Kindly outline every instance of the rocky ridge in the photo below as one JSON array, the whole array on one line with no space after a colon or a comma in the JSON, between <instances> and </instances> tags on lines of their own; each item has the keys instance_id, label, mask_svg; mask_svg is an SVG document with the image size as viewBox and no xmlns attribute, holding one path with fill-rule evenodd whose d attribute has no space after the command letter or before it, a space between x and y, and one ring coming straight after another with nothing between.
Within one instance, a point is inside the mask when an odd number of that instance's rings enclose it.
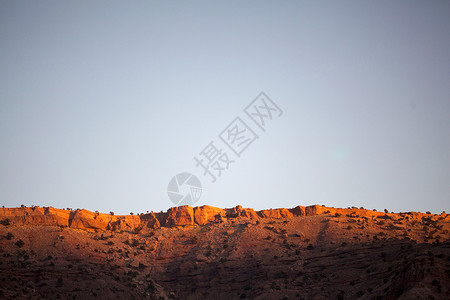
<instances>
[{"instance_id":1,"label":"rocky ridge","mask_svg":"<svg viewBox=\"0 0 450 300\"><path fill-rule=\"evenodd\" d=\"M205 205L200 207L180 206L171 208L166 212L162 212L133 215L118 215L93 212L83 209L59 209L51 207L38 207L40 206L13 208L0 208L0 218L8 218L13 225L65 226L73 229L92 230L120 230L131 231L137 229L145 230L163 227L173 228L179 226L200 226L220 222L227 218L246 218L250 220L291 218L300 216L311 216L325 214L356 214L362 217L395 219L397 214L367 210L363 208L350 208L344 209L316 205L306 206L297 206L291 209L283 208L269 209L257 211L250 208L244 208L239 205L233 208L225 209ZM408 212L410 218L420 219L432 215L415 212Z\"/></svg>"},{"instance_id":2,"label":"rocky ridge","mask_svg":"<svg viewBox=\"0 0 450 300\"><path fill-rule=\"evenodd\" d=\"M33 207L6 208L0 210L0 298L55 299L296 299L450 299L450 218L446 213L434 214L413 212L397 213L378 212L359 208L340 209L314 205L257 211L239 206L228 209L215 208L210 206L194 207L185 206L172 208L165 212L120 216L80 210Z\"/></svg>"}]
</instances>

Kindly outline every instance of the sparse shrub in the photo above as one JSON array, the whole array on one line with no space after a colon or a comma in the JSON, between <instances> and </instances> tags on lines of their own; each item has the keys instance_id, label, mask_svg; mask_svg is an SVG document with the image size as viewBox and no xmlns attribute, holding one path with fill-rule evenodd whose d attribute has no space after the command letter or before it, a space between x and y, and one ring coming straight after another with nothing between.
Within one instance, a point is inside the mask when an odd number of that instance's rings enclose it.
<instances>
[{"instance_id":1,"label":"sparse shrub","mask_svg":"<svg viewBox=\"0 0 450 300\"><path fill-rule=\"evenodd\" d=\"M133 239L131 243L132 248L133 247L137 247L139 245L139 241L137 239Z\"/></svg>"},{"instance_id":2,"label":"sparse shrub","mask_svg":"<svg viewBox=\"0 0 450 300\"><path fill-rule=\"evenodd\" d=\"M388 210L386 209L383 210L385 211L383 212L388 213Z\"/></svg>"},{"instance_id":3,"label":"sparse shrub","mask_svg":"<svg viewBox=\"0 0 450 300\"><path fill-rule=\"evenodd\" d=\"M14 236L11 232L8 232L6 236L7 241L8 240L11 240Z\"/></svg>"},{"instance_id":4,"label":"sparse shrub","mask_svg":"<svg viewBox=\"0 0 450 300\"><path fill-rule=\"evenodd\" d=\"M400 227L396 226L390 223L388 226L389 229L394 230L399 230L402 228Z\"/></svg>"},{"instance_id":5,"label":"sparse shrub","mask_svg":"<svg viewBox=\"0 0 450 300\"><path fill-rule=\"evenodd\" d=\"M110 245L114 245L114 242L110 241L109 242L108 240L107 245L112 246Z\"/></svg>"},{"instance_id":6,"label":"sparse shrub","mask_svg":"<svg viewBox=\"0 0 450 300\"><path fill-rule=\"evenodd\" d=\"M353 226L349 225L344 229L351 230L353 228L351 227Z\"/></svg>"},{"instance_id":7,"label":"sparse shrub","mask_svg":"<svg viewBox=\"0 0 450 300\"><path fill-rule=\"evenodd\" d=\"M285 279L288 278L288 274L284 272L278 272L274 274L274 278L277 279L281 278Z\"/></svg>"},{"instance_id":8,"label":"sparse shrub","mask_svg":"<svg viewBox=\"0 0 450 300\"><path fill-rule=\"evenodd\" d=\"M197 244L198 240L197 236L195 236L191 239L191 243L193 244Z\"/></svg>"},{"instance_id":9,"label":"sparse shrub","mask_svg":"<svg viewBox=\"0 0 450 300\"><path fill-rule=\"evenodd\" d=\"M114 216L114 212L111 211L110 214L112 216Z\"/></svg>"},{"instance_id":10,"label":"sparse shrub","mask_svg":"<svg viewBox=\"0 0 450 300\"><path fill-rule=\"evenodd\" d=\"M58 225L58 226L60 230L61 231L62 231L69 226L65 225Z\"/></svg>"},{"instance_id":11,"label":"sparse shrub","mask_svg":"<svg viewBox=\"0 0 450 300\"><path fill-rule=\"evenodd\" d=\"M144 228L140 227L136 227L133 231L135 234L139 234L142 230Z\"/></svg>"},{"instance_id":12,"label":"sparse shrub","mask_svg":"<svg viewBox=\"0 0 450 300\"><path fill-rule=\"evenodd\" d=\"M18 247L21 248L23 247L25 243L20 239L21 240L19 240L14 244Z\"/></svg>"},{"instance_id":13,"label":"sparse shrub","mask_svg":"<svg viewBox=\"0 0 450 300\"><path fill-rule=\"evenodd\" d=\"M314 246L312 244L308 244L307 249L310 250L314 249Z\"/></svg>"},{"instance_id":14,"label":"sparse shrub","mask_svg":"<svg viewBox=\"0 0 450 300\"><path fill-rule=\"evenodd\" d=\"M157 290L153 282L154 281L150 281L147 286L146 291L147 291L152 294L156 292Z\"/></svg>"},{"instance_id":15,"label":"sparse shrub","mask_svg":"<svg viewBox=\"0 0 450 300\"><path fill-rule=\"evenodd\" d=\"M272 282L271 287L271 289L280 290L281 289L279 285L275 285L277 284L274 282Z\"/></svg>"},{"instance_id":16,"label":"sparse shrub","mask_svg":"<svg viewBox=\"0 0 450 300\"><path fill-rule=\"evenodd\" d=\"M0 224L4 225L5 226L9 226L10 224L10 220L11 219L7 218L5 219L1 221L0 220Z\"/></svg>"},{"instance_id":17,"label":"sparse shrub","mask_svg":"<svg viewBox=\"0 0 450 300\"><path fill-rule=\"evenodd\" d=\"M336 212L335 215L335 217L340 217L342 215L340 213Z\"/></svg>"}]
</instances>

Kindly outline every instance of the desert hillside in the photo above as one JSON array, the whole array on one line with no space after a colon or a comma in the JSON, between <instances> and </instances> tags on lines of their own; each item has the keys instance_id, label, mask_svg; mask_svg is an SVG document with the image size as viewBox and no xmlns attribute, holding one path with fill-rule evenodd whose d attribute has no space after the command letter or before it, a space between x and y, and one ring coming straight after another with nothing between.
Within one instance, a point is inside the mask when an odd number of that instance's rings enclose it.
<instances>
[{"instance_id":1,"label":"desert hillside","mask_svg":"<svg viewBox=\"0 0 450 300\"><path fill-rule=\"evenodd\" d=\"M144 214L126 215L106 214L84 210L60 209L49 207L0 208L0 299L242 299L450 299L450 218L444 211L441 215L412 212L398 213L378 212L361 208L340 209L315 205L257 211L239 206L227 210L210 206L194 207L184 206L171 208L166 212L148 212Z\"/></svg>"}]
</instances>

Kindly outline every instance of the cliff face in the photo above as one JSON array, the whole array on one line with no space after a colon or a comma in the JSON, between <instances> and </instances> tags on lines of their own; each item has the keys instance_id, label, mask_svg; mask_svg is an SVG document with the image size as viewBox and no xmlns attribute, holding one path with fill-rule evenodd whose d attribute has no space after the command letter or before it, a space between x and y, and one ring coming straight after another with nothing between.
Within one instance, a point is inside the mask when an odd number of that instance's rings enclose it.
<instances>
[{"instance_id":1,"label":"cliff face","mask_svg":"<svg viewBox=\"0 0 450 300\"><path fill-rule=\"evenodd\" d=\"M184 206L171 208L166 212L120 216L92 212L85 210L66 210L39 207L5 208L0 210L0 299L132 299L284 299L355 299L450 299L450 219L447 214L436 215L417 213L385 213L359 209L340 209L315 205L257 211L239 206L223 209L209 206L195 207Z\"/></svg>"},{"instance_id":2,"label":"cliff face","mask_svg":"<svg viewBox=\"0 0 450 300\"><path fill-rule=\"evenodd\" d=\"M290 218L298 216L310 216L326 214L335 215L357 215L368 218L384 218L393 219L397 218L396 214L389 214L362 209L346 209L327 207L317 205L307 206L299 206L289 209L281 208L256 211L250 208L243 208L239 205L233 208L225 209L205 205L200 207L181 206L171 208L166 212L132 215L117 215L97 213L82 209L74 210L57 209L52 207L40 207L0 208L0 219L8 218L12 224L24 226L28 225L59 226L87 230L122 230L126 231L141 230L148 230L163 227L171 228L181 226L200 226L208 224L221 222L225 219L242 218L248 218L249 220ZM409 217L419 219L428 215L420 213L411 212Z\"/></svg>"}]
</instances>

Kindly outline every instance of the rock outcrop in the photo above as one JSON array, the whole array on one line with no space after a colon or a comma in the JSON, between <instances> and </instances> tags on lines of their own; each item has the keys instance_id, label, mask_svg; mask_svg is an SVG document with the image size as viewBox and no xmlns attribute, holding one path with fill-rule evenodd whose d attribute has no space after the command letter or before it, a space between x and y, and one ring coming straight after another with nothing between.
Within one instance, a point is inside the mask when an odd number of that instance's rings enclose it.
<instances>
[{"instance_id":1,"label":"rock outcrop","mask_svg":"<svg viewBox=\"0 0 450 300\"><path fill-rule=\"evenodd\" d=\"M174 207L165 212L130 215L103 214L84 210L63 210L51 208L28 207L0 209L0 299L116 299L266 299L450 299L450 278L447 270L450 245L450 222L447 214L387 213L355 208L343 209L314 205L256 211L240 206L224 209L208 206L194 207L186 206Z\"/></svg>"},{"instance_id":2,"label":"rock outcrop","mask_svg":"<svg viewBox=\"0 0 450 300\"><path fill-rule=\"evenodd\" d=\"M166 227L185 226L192 226L195 224L194 221L194 210L192 207L188 206L181 206L177 207L173 207L168 210L168 215L167 219L165 223Z\"/></svg>"},{"instance_id":3,"label":"rock outcrop","mask_svg":"<svg viewBox=\"0 0 450 300\"><path fill-rule=\"evenodd\" d=\"M155 229L162 227L197 226L220 222L227 218L246 218L251 220L264 219L277 219L299 217L303 217L326 214L365 218L390 219L394 220L399 218L398 214L391 214L358 208L349 208L345 209L328 207L316 205L308 206L299 206L289 209L281 208L256 211L250 208L244 208L239 205L232 208L224 209L205 205L200 207L181 206L171 208L166 212L152 213L133 215L124 215L104 214L83 209L71 210L58 209L50 207L38 207L0 208L0 220L8 219L11 224L22 226L32 225L59 226L82 230L143 231ZM429 218L434 215L412 212L406 213L409 219ZM447 217L447 214L441 214L440 217Z\"/></svg>"},{"instance_id":4,"label":"rock outcrop","mask_svg":"<svg viewBox=\"0 0 450 300\"><path fill-rule=\"evenodd\" d=\"M221 217L226 214L225 213L223 209L210 206L206 205L203 206L194 208L194 215L195 223L198 225L204 225L208 223L217 221L220 217Z\"/></svg>"}]
</instances>

